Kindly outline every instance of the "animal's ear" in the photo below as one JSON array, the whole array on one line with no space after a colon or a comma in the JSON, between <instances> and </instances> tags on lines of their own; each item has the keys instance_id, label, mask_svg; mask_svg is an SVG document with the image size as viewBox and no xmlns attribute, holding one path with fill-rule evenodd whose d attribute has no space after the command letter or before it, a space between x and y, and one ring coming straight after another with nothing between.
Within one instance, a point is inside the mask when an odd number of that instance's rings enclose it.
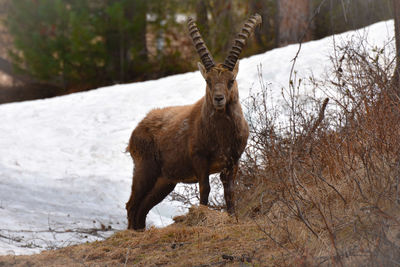
<instances>
[{"instance_id":1,"label":"animal's ear","mask_svg":"<svg viewBox=\"0 0 400 267\"><path fill-rule=\"evenodd\" d=\"M234 69L232 71L234 75L235 79L237 75L239 70L239 60L238 60L235 65Z\"/></svg>"},{"instance_id":2,"label":"animal's ear","mask_svg":"<svg viewBox=\"0 0 400 267\"><path fill-rule=\"evenodd\" d=\"M204 66L199 61L198 63L198 67L200 71L200 72L202 75L205 80L207 76L206 77L206 72L207 72Z\"/></svg>"}]
</instances>

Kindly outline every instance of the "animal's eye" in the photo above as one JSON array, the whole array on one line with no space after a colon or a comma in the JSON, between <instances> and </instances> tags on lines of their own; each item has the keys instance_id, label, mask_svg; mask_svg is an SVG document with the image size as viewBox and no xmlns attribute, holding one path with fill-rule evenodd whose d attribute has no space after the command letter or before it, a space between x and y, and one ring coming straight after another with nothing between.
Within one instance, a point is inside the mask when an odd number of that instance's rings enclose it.
<instances>
[{"instance_id":1,"label":"animal's eye","mask_svg":"<svg viewBox=\"0 0 400 267\"><path fill-rule=\"evenodd\" d=\"M231 88L234 82L234 80L230 80L228 83L228 88Z\"/></svg>"}]
</instances>

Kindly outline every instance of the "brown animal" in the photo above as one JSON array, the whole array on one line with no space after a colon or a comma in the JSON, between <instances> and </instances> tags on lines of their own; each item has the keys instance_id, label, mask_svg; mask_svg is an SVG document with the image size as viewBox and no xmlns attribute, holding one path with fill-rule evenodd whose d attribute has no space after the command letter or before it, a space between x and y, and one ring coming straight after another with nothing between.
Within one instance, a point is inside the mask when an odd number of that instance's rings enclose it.
<instances>
[{"instance_id":1,"label":"brown animal","mask_svg":"<svg viewBox=\"0 0 400 267\"><path fill-rule=\"evenodd\" d=\"M170 193L179 182L190 183L199 183L200 191L200 204L207 205L210 190L209 175L220 172L220 178L224 187L224 195L228 212L233 214L234 208L232 187L236 175L239 159L246 146L249 131L247 123L244 118L239 100L237 83L235 79L238 72L238 58L244 45L257 24L261 23L261 17L257 14L249 18L238 35L224 63L216 65L201 36L193 19L189 18L188 24L190 35L202 62L197 64L207 84L205 96L192 105L169 107L150 111L134 130L131 136L127 150L132 156L135 167L130 198L126 205L128 220L128 229L145 229L145 221L147 213Z\"/></svg>"}]
</instances>

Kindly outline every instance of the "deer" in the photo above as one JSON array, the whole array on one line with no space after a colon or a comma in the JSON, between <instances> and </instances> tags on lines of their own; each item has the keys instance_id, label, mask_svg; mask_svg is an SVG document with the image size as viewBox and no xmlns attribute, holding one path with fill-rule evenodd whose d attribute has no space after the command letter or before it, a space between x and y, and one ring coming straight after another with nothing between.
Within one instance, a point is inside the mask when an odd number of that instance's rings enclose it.
<instances>
[{"instance_id":1,"label":"deer","mask_svg":"<svg viewBox=\"0 0 400 267\"><path fill-rule=\"evenodd\" d=\"M199 183L200 199L200 205L207 205L210 191L209 175L218 173L224 189L224 197L226 204L226 209L229 214L235 214L233 188L238 168L238 162L246 146L249 133L249 127L244 117L239 99L238 85L236 79L238 72L238 58L248 39L262 19L260 15L256 14L249 17L236 37L224 63L216 64L203 39L195 22L192 18L188 19L189 34L201 61L197 65L206 83L205 95L193 105L175 106L151 110L132 132L127 149L133 159L134 167L132 182L131 194L126 206L128 221L128 229L144 230L146 218L149 211L173 191L177 183Z\"/></svg>"}]
</instances>

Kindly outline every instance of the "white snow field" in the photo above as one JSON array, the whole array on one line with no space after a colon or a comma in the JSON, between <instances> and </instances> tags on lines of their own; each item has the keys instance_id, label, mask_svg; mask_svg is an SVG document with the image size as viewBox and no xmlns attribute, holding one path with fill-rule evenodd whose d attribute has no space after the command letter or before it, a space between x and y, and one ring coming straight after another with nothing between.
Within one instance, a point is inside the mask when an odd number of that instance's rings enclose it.
<instances>
[{"instance_id":1,"label":"white snow field","mask_svg":"<svg viewBox=\"0 0 400 267\"><path fill-rule=\"evenodd\" d=\"M104 239L116 231L126 229L126 218L125 203L129 199L133 166L130 156L124 152L132 130L151 108L195 103L205 92L205 83L198 71L164 78L157 80L109 87L50 99L0 105L0 255L11 254L28 254L37 253L43 250L61 247L84 242ZM263 80L268 83L275 100L279 103L283 87L287 87L292 61L298 49L299 45L292 45L240 60L238 79L241 101L248 96L250 88L255 92L259 86L257 68L261 63ZM303 44L295 68L298 77L308 77L312 72L317 78L331 67L329 58L333 53L334 44L360 36L367 38L370 44L380 46L393 39L394 32L393 21L376 23L366 28ZM172 217L185 211L180 204L167 199L151 210L147 218L147 225L161 227L172 223ZM305 90L304 95L311 93Z\"/></svg>"}]
</instances>

